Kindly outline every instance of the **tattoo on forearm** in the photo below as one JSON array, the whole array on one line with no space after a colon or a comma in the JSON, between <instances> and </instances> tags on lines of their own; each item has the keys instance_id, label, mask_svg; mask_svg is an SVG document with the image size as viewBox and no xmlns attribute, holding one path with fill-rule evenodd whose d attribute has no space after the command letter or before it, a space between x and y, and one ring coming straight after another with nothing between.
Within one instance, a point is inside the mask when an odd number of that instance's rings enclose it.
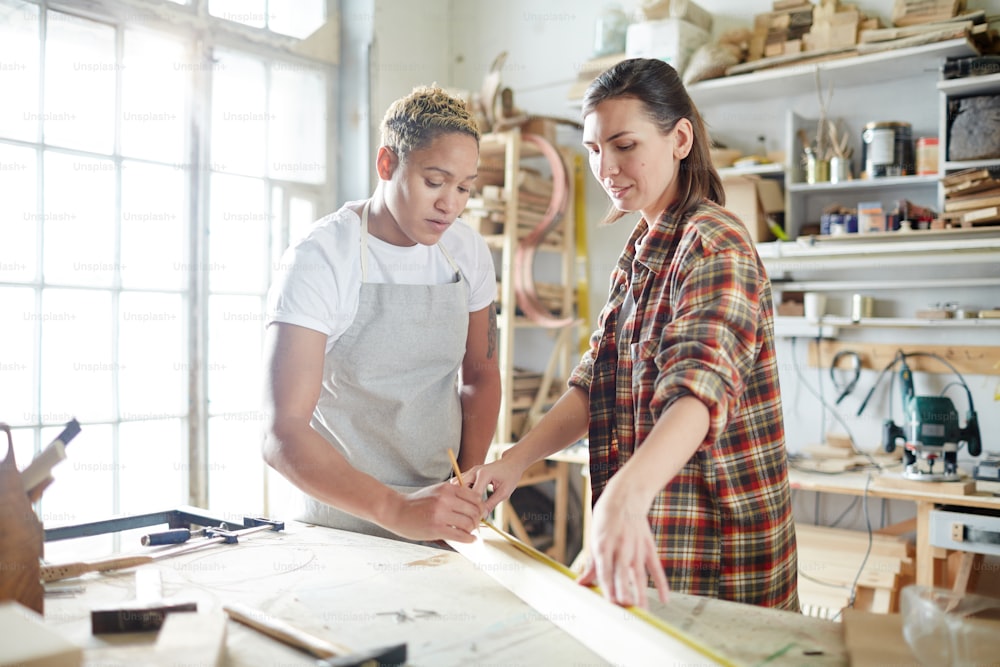
<instances>
[{"instance_id":1,"label":"tattoo on forearm","mask_svg":"<svg viewBox=\"0 0 1000 667\"><path fill-rule=\"evenodd\" d=\"M492 359L496 351L497 343L497 316L495 303L490 306L489 314L488 333L488 341L487 358Z\"/></svg>"}]
</instances>

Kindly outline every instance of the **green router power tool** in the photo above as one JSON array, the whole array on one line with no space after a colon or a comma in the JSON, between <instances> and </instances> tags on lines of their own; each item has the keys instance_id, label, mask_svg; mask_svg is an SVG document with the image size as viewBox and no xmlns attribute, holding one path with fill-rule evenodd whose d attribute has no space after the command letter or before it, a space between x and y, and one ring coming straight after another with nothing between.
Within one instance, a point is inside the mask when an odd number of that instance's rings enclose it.
<instances>
[{"instance_id":1,"label":"green router power tool","mask_svg":"<svg viewBox=\"0 0 1000 667\"><path fill-rule=\"evenodd\" d=\"M899 427L890 418L883 422L883 447L886 452L894 452L898 440L904 440L904 468L903 476L909 479L927 481L957 481L961 479L957 466L957 455L962 444L966 445L971 456L980 456L982 448L977 416L973 406L971 393L963 378L959 377L968 397L969 408L964 426L960 426L958 412L950 398L943 396L915 396L911 370L905 361L908 354L899 354L894 362L900 364L899 375L903 390L904 425ZM940 460L941 466L936 470L936 465Z\"/></svg>"}]
</instances>

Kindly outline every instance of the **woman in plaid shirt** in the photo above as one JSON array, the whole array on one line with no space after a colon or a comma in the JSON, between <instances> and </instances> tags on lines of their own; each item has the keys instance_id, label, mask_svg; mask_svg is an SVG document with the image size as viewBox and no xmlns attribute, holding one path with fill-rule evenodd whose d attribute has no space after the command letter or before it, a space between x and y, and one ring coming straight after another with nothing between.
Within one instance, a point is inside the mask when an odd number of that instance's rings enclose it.
<instances>
[{"instance_id":1,"label":"woman in plaid shirt","mask_svg":"<svg viewBox=\"0 0 1000 667\"><path fill-rule=\"evenodd\" d=\"M587 351L569 381L569 389L531 431L499 461L469 471L476 491L494 487L486 509L509 497L527 466L589 435L590 468L594 502L590 539L591 557L580 583L597 583L611 600L623 605L645 605L645 588L651 581L664 601L669 590L798 611L796 550L773 333L773 306L769 279L744 224L724 206L722 183L709 158L709 134L674 69L660 60L629 59L604 72L590 86L583 101L584 139L593 173L614 204L605 222L614 222L629 212L642 215L611 274L611 291Z\"/></svg>"}]
</instances>

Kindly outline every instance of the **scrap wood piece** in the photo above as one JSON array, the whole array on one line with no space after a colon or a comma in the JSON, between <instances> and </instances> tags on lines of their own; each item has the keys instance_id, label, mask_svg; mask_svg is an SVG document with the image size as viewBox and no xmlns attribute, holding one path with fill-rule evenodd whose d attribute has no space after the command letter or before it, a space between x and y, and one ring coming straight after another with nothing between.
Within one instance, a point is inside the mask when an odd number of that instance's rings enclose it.
<instances>
[{"instance_id":1,"label":"scrap wood piece","mask_svg":"<svg viewBox=\"0 0 1000 667\"><path fill-rule=\"evenodd\" d=\"M532 607L541 615L603 658L614 664L647 664L652 656L659 656L674 663L728 665L735 663L665 622L635 607L623 608L607 600L595 589L579 585L566 567L487 524L481 528L474 543L447 542L450 546Z\"/></svg>"}]
</instances>

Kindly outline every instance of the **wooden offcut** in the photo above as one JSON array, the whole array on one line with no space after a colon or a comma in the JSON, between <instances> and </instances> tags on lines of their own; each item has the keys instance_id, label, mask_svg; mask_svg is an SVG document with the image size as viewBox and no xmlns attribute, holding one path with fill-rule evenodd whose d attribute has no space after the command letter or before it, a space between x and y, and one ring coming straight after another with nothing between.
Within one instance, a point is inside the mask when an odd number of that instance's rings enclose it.
<instances>
[{"instance_id":1,"label":"wooden offcut","mask_svg":"<svg viewBox=\"0 0 1000 667\"><path fill-rule=\"evenodd\" d=\"M0 602L0 635L3 639L0 643L0 667L77 667L83 663L83 652L81 648L64 637L55 630L46 626L42 616L16 602Z\"/></svg>"},{"instance_id":2,"label":"wooden offcut","mask_svg":"<svg viewBox=\"0 0 1000 667\"><path fill-rule=\"evenodd\" d=\"M950 345L903 345L891 343L855 342L846 342L831 340L809 342L808 363L810 367L829 368L834 356L841 350L858 352L862 368L880 371L891 363L899 351L906 353L919 352L934 353L946 360L961 373L973 375L1000 375L1000 347L994 346ZM907 357L907 365L916 372L951 374L951 369L939 360L924 356Z\"/></svg>"},{"instance_id":3,"label":"wooden offcut","mask_svg":"<svg viewBox=\"0 0 1000 667\"><path fill-rule=\"evenodd\" d=\"M18 470L9 431L0 435L0 452L6 450L0 465L0 563L5 568L0 574L0 601L13 600L40 614L44 612L43 588L40 578L40 560L43 555L43 529L30 503Z\"/></svg>"}]
</instances>

